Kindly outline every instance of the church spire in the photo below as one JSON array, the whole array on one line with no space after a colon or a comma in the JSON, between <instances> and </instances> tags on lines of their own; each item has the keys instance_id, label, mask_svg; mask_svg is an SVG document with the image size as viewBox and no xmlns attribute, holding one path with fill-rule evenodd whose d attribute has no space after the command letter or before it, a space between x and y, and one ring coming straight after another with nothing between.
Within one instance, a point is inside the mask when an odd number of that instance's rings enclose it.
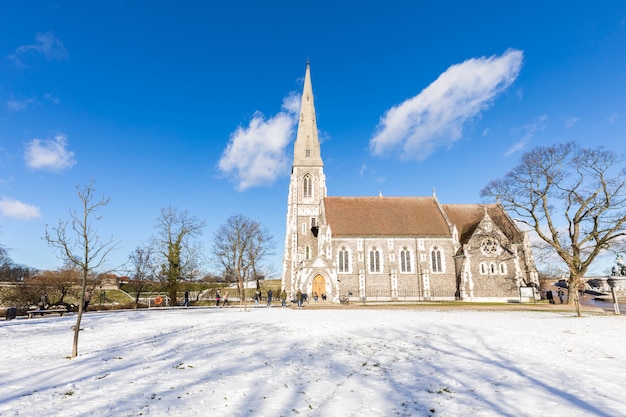
<instances>
[{"instance_id":1,"label":"church spire","mask_svg":"<svg viewBox=\"0 0 626 417\"><path fill-rule=\"evenodd\" d=\"M296 140L294 146L294 166L323 166L320 150L320 146L317 129L314 102L310 72L310 62L307 60L303 91L302 95L300 115Z\"/></svg>"}]
</instances>

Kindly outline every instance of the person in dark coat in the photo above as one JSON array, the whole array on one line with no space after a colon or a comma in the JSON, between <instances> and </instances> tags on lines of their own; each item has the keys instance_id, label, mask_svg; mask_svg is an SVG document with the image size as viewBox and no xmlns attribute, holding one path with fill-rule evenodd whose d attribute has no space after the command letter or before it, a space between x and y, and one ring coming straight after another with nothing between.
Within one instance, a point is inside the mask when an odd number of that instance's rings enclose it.
<instances>
[{"instance_id":1,"label":"person in dark coat","mask_svg":"<svg viewBox=\"0 0 626 417\"><path fill-rule=\"evenodd\" d=\"M273 292L270 288L267 293L267 307L271 307Z\"/></svg>"},{"instance_id":2,"label":"person in dark coat","mask_svg":"<svg viewBox=\"0 0 626 417\"><path fill-rule=\"evenodd\" d=\"M559 288L558 292L557 290L557 294L561 304L563 304L563 302L564 292L562 288Z\"/></svg>"},{"instance_id":3,"label":"person in dark coat","mask_svg":"<svg viewBox=\"0 0 626 417\"><path fill-rule=\"evenodd\" d=\"M88 306L92 297L93 290L94 289L90 288L86 290L84 295L83 312L87 311Z\"/></svg>"},{"instance_id":4,"label":"person in dark coat","mask_svg":"<svg viewBox=\"0 0 626 417\"><path fill-rule=\"evenodd\" d=\"M219 290L217 290L216 293L215 297L216 305L216 306L220 306L219 305L221 299L221 296Z\"/></svg>"},{"instance_id":5,"label":"person in dark coat","mask_svg":"<svg viewBox=\"0 0 626 417\"><path fill-rule=\"evenodd\" d=\"M183 306L188 307L189 305L189 290L186 290L184 294L184 299Z\"/></svg>"},{"instance_id":6,"label":"person in dark coat","mask_svg":"<svg viewBox=\"0 0 626 417\"><path fill-rule=\"evenodd\" d=\"M40 310L44 310L48 308L49 302L47 293L44 291L41 296L40 301L38 305Z\"/></svg>"},{"instance_id":7,"label":"person in dark coat","mask_svg":"<svg viewBox=\"0 0 626 417\"><path fill-rule=\"evenodd\" d=\"M548 303L555 304L553 295L552 290L547 290L546 293L546 299L550 302Z\"/></svg>"}]
</instances>

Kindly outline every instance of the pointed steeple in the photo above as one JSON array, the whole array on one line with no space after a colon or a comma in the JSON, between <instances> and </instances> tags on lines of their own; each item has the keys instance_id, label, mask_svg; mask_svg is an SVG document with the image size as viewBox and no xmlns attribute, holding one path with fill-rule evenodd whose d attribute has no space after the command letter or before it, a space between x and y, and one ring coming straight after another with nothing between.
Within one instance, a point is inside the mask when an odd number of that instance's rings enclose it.
<instances>
[{"instance_id":1,"label":"pointed steeple","mask_svg":"<svg viewBox=\"0 0 626 417\"><path fill-rule=\"evenodd\" d=\"M319 167L323 166L320 150L320 146L317 129L313 93L310 72L310 64L307 60L303 91L302 95L300 115L296 139L294 146L294 166L314 166Z\"/></svg>"}]
</instances>

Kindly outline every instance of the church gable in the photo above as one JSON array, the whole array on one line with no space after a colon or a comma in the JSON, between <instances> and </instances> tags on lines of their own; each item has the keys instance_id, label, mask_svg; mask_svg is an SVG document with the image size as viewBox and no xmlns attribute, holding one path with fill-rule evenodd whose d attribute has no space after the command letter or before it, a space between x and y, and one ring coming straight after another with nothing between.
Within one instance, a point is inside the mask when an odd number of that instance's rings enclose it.
<instances>
[{"instance_id":1,"label":"church gable","mask_svg":"<svg viewBox=\"0 0 626 417\"><path fill-rule=\"evenodd\" d=\"M466 244L474 235L476 229L483 220L485 213L490 218L495 226L513 243L521 243L523 240L523 235L509 217L501 206L497 204L480 205L476 204L444 204L442 207L451 223L457 228L459 235L459 240L461 244Z\"/></svg>"}]
</instances>

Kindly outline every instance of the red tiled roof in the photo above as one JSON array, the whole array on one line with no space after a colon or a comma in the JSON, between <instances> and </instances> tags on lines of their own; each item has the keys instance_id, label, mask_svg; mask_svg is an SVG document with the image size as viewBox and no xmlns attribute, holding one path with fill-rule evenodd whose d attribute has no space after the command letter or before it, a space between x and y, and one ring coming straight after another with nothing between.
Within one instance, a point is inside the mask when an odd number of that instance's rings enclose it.
<instances>
[{"instance_id":1,"label":"red tiled roof","mask_svg":"<svg viewBox=\"0 0 626 417\"><path fill-rule=\"evenodd\" d=\"M326 219L331 228L333 236L450 236L450 231L444 217L441 213L434 198L430 197L325 197L324 202Z\"/></svg>"}]
</instances>

